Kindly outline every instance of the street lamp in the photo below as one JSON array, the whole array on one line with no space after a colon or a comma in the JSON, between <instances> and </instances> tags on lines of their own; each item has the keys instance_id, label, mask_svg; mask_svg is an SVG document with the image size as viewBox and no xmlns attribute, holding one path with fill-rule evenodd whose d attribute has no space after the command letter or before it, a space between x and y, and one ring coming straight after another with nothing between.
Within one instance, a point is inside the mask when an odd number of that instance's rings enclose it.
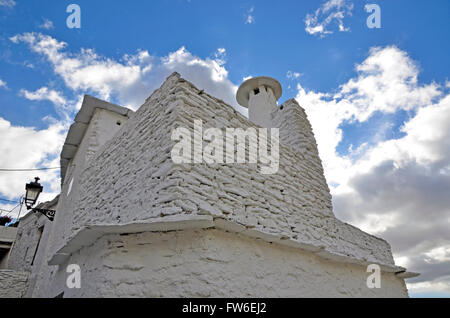
<instances>
[{"instance_id":1,"label":"street lamp","mask_svg":"<svg viewBox=\"0 0 450 318\"><path fill-rule=\"evenodd\" d=\"M40 178L36 177L34 182L29 182L31 183L26 184L26 188L25 203L27 207L27 209L30 209L36 202L40 194L43 190L43 188L39 183Z\"/></svg>"},{"instance_id":2,"label":"street lamp","mask_svg":"<svg viewBox=\"0 0 450 318\"><path fill-rule=\"evenodd\" d=\"M38 208L33 208L33 205L35 205L40 194L43 190L43 186L39 183L40 178L36 177L34 182L27 183L25 188L26 190L25 200L25 204L27 208L27 210L33 210L31 211L35 213L38 212L44 214L51 222L52 220L53 222L56 211L55 210L51 210Z\"/></svg>"}]
</instances>

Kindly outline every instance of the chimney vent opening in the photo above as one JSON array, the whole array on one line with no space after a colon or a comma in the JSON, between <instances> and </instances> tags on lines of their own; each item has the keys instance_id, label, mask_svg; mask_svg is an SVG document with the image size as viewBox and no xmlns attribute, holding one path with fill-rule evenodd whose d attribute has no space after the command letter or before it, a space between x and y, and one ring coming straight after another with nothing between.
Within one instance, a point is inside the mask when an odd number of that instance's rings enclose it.
<instances>
[{"instance_id":1,"label":"chimney vent opening","mask_svg":"<svg viewBox=\"0 0 450 318\"><path fill-rule=\"evenodd\" d=\"M246 80L237 90L236 97L238 104L248 109L249 119L256 124L267 128L272 127L271 118L271 112L277 108L277 100L281 97L282 93L281 84L276 80L272 78L262 76L264 77L257 77ZM264 94L260 94L264 91Z\"/></svg>"}]
</instances>

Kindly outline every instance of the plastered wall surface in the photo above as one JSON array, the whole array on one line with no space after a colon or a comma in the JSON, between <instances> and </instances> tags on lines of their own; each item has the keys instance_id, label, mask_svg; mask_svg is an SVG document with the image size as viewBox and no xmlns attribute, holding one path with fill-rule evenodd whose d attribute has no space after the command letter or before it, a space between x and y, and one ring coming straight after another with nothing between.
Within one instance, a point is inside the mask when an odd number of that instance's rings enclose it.
<instances>
[{"instance_id":1,"label":"plastered wall surface","mask_svg":"<svg viewBox=\"0 0 450 318\"><path fill-rule=\"evenodd\" d=\"M51 222L42 215L31 213L22 219L18 231L18 237L12 250L9 262L9 268L21 271L26 271L30 273L29 282L29 287L26 297L32 297L35 290L35 286L43 283L48 284L59 267L48 265L48 259L52 245L53 237L64 237L70 229L64 224L71 224L73 215L66 213L65 205L73 201L60 199L55 206L48 206L45 208L57 210L55 221ZM64 185L63 186L62 196L67 200L71 197L66 194L73 191L77 194L77 178L79 171L83 170L88 161L93 155L107 140L111 139L114 135L129 118L101 109L96 109L94 113L79 149L67 171ZM39 229L43 228L41 240L39 241ZM34 254L36 259L32 262ZM50 295L47 297L52 297L57 295ZM39 249L36 248L39 242Z\"/></svg>"},{"instance_id":2,"label":"plastered wall surface","mask_svg":"<svg viewBox=\"0 0 450 318\"><path fill-rule=\"evenodd\" d=\"M27 291L28 287L28 272L19 272L11 270L0 270L0 299L5 298L20 298L24 297Z\"/></svg>"},{"instance_id":3,"label":"plastered wall surface","mask_svg":"<svg viewBox=\"0 0 450 318\"><path fill-rule=\"evenodd\" d=\"M17 233L17 228L1 226L0 229L0 242L10 243L14 241L16 237Z\"/></svg>"},{"instance_id":4,"label":"plastered wall surface","mask_svg":"<svg viewBox=\"0 0 450 318\"><path fill-rule=\"evenodd\" d=\"M369 289L366 285L367 274L366 267L327 261L310 253L215 229L175 231L163 233L146 233L126 235L105 235L92 245L73 254L63 268L72 262L81 266L81 289L42 289L37 296L56 295L64 291L64 297L407 297L407 291L403 280L390 273L381 273L381 289ZM59 274L60 286L64 286L63 282L66 277L62 268Z\"/></svg>"},{"instance_id":5,"label":"plastered wall surface","mask_svg":"<svg viewBox=\"0 0 450 318\"><path fill-rule=\"evenodd\" d=\"M58 212L55 217L51 242L56 244L71 235L73 230L70 224L74 223L74 218L77 213L73 213L73 208L78 206L79 194L79 190L83 185L80 184L80 175L86 168L92 158L99 149L119 131L128 119L121 115L102 109L96 109L90 121L89 125L74 157L69 164L62 187L60 199L58 205ZM116 124L120 121L120 125Z\"/></svg>"},{"instance_id":6,"label":"plastered wall surface","mask_svg":"<svg viewBox=\"0 0 450 318\"><path fill-rule=\"evenodd\" d=\"M44 231L41 238L40 237L39 229L46 226L49 221L43 215L31 213L21 219L18 229L17 238L14 244L9 260L8 267L13 270L31 272L31 264L35 255L36 250L38 246L39 239L41 239L39 246L42 248L45 244L46 238L48 235L48 231ZM39 258L38 253L35 257Z\"/></svg>"}]
</instances>

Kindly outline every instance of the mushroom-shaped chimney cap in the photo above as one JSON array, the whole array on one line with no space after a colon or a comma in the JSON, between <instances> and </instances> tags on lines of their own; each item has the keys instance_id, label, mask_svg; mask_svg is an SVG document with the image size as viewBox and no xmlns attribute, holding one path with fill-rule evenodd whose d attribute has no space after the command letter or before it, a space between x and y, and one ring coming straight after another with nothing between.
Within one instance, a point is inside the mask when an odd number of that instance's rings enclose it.
<instances>
[{"instance_id":1,"label":"mushroom-shaped chimney cap","mask_svg":"<svg viewBox=\"0 0 450 318\"><path fill-rule=\"evenodd\" d=\"M280 83L276 79L269 77L263 76L261 77L257 77L246 80L239 88L236 95L236 99L239 104L244 107L248 107L248 104L250 96L250 92L255 89L259 88L261 86L266 86L272 89L277 101L281 97L282 93L282 88Z\"/></svg>"}]
</instances>

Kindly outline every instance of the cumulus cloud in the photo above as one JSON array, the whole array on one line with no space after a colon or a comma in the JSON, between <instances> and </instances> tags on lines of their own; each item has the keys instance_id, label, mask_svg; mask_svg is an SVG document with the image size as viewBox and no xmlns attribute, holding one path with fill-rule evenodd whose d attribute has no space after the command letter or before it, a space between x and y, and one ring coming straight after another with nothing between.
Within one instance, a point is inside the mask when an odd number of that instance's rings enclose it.
<instances>
[{"instance_id":1,"label":"cumulus cloud","mask_svg":"<svg viewBox=\"0 0 450 318\"><path fill-rule=\"evenodd\" d=\"M154 90L159 87L166 77L176 70L185 78L191 81L201 89L205 90L229 103L245 114L245 109L238 106L234 98L237 87L228 78L228 73L224 66L226 50L222 48L218 49L213 58L202 59L192 54L184 47L163 57L151 56L149 52L143 50L131 55L125 55L120 61L98 55L93 49L84 49L76 53L67 52L68 45L49 36L38 33L26 33L11 37L11 42L28 44L31 50L45 57L51 65L55 73L61 77L67 87L76 92L89 92L103 99L113 101L136 110Z\"/></svg>"},{"instance_id":2,"label":"cumulus cloud","mask_svg":"<svg viewBox=\"0 0 450 318\"><path fill-rule=\"evenodd\" d=\"M46 18L45 18L43 22L39 27L40 28L47 30L54 29L54 25L52 21Z\"/></svg>"},{"instance_id":3,"label":"cumulus cloud","mask_svg":"<svg viewBox=\"0 0 450 318\"><path fill-rule=\"evenodd\" d=\"M50 90L46 87L43 87L33 92L23 89L20 92L21 95L30 100L37 101L48 100L52 102L53 104L58 105L63 105L67 102L64 96L59 92L54 90Z\"/></svg>"},{"instance_id":4,"label":"cumulus cloud","mask_svg":"<svg viewBox=\"0 0 450 318\"><path fill-rule=\"evenodd\" d=\"M348 174L341 168L353 165L351 158L338 156L335 150L342 139L342 131L339 126L344 123L365 122L376 112L389 113L394 113L400 110L413 110L425 105L432 104L433 100L442 94L438 84L432 83L425 85L420 85L417 80L418 74L418 68L406 53L393 46L382 48L374 48L370 50L369 55L363 62L356 66L357 76L342 84L336 92L330 93L307 91L299 84L297 98L306 109L313 125L321 154L325 160L324 165L327 170L330 183L345 184ZM353 154L358 150L354 149Z\"/></svg>"},{"instance_id":5,"label":"cumulus cloud","mask_svg":"<svg viewBox=\"0 0 450 318\"><path fill-rule=\"evenodd\" d=\"M1 79L0 80L0 88L3 87L3 88L7 88L7 83Z\"/></svg>"},{"instance_id":6,"label":"cumulus cloud","mask_svg":"<svg viewBox=\"0 0 450 318\"><path fill-rule=\"evenodd\" d=\"M34 91L30 91L25 89L20 89L19 95L31 101L49 101L53 104L56 111L63 121L67 122L71 121L72 116L75 112L81 108L82 101L84 94L79 94L72 99L68 99L60 92L49 88L45 86Z\"/></svg>"},{"instance_id":7,"label":"cumulus cloud","mask_svg":"<svg viewBox=\"0 0 450 318\"><path fill-rule=\"evenodd\" d=\"M238 87L231 82L228 78L228 72L224 66L224 57L225 51L222 49L217 50L215 59L202 59L193 55L183 47L178 50L161 59L161 63L156 67L157 71L164 75L161 80L174 71L178 72L186 79L193 82L196 86L221 99L233 106L237 110L245 115L247 110L237 104L235 97L236 92Z\"/></svg>"},{"instance_id":8,"label":"cumulus cloud","mask_svg":"<svg viewBox=\"0 0 450 318\"><path fill-rule=\"evenodd\" d=\"M299 83L297 99L305 109L312 124L318 143L319 151L324 164L326 176L332 190L335 212L338 217L376 235L383 237L391 243L396 261L410 270L423 273L420 277L410 280L408 286L412 292L437 290L450 292L450 263L449 259L450 233L450 198L450 124L450 95L445 94L445 85L434 83L422 84L418 82L419 69L417 63L397 47L372 48L367 58L356 66L356 75L332 93L307 91ZM398 129L403 133L402 137L394 139L379 138L375 135L364 144L349 150L348 154L339 154L336 149L343 138L342 124L368 123L373 114L394 114L400 111L410 111L410 116ZM373 127L378 132L394 127L388 123L387 127Z\"/></svg>"},{"instance_id":9,"label":"cumulus cloud","mask_svg":"<svg viewBox=\"0 0 450 318\"><path fill-rule=\"evenodd\" d=\"M17 169L41 167L59 167L59 153L63 144L68 125L47 117L48 124L48 128L40 130L33 127L14 126L8 121L0 117L0 134L2 138L0 145L0 167L7 169ZM45 187L45 194L39 199L45 201L51 199L59 192L59 170L46 170L48 171L30 172L1 172L2 176L0 179L0 192L4 198L16 199L24 193L25 182L33 180L38 174ZM5 209L11 208L3 204L0 208Z\"/></svg>"},{"instance_id":10,"label":"cumulus cloud","mask_svg":"<svg viewBox=\"0 0 450 318\"><path fill-rule=\"evenodd\" d=\"M335 201L336 210L342 212L342 216L369 230L386 238L392 245L394 253L402 260L402 264L416 271L422 272L422 276L410 281L412 286L423 290L425 281L430 288L436 285L442 287L443 279L447 276L446 291L450 293L450 286L448 279L450 272L450 262L448 258L448 247L450 243L450 199L448 195L450 191L450 129L448 124L450 120L450 96L446 95L438 103L421 107L415 116L402 127L407 136L396 140L384 141L367 151L363 158L349 168L353 171L348 183L351 190L336 196Z\"/></svg>"},{"instance_id":11,"label":"cumulus cloud","mask_svg":"<svg viewBox=\"0 0 450 318\"><path fill-rule=\"evenodd\" d=\"M330 26L337 25L339 32L346 32L350 30L349 28L344 26L344 17L352 15L353 5L346 0L328 0L312 14L307 14L305 18L305 30L308 34L317 35L323 37L334 32L329 28Z\"/></svg>"}]
</instances>

